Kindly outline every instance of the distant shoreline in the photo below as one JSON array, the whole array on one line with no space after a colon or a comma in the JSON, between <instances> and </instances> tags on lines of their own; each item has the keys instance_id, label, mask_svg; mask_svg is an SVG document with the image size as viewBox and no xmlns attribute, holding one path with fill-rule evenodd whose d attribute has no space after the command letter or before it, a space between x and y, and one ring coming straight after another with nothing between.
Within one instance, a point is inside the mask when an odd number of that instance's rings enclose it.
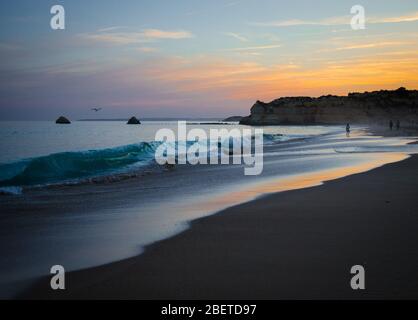
<instances>
[{"instance_id":1,"label":"distant shoreline","mask_svg":"<svg viewBox=\"0 0 418 320\"><path fill-rule=\"evenodd\" d=\"M195 121L199 120L210 121L220 121L223 119L221 118L140 118L141 121ZM126 121L129 119L121 118L116 118L114 119L79 119L75 121L79 121L84 122L97 121Z\"/></svg>"},{"instance_id":2,"label":"distant shoreline","mask_svg":"<svg viewBox=\"0 0 418 320\"><path fill-rule=\"evenodd\" d=\"M194 118L180 118L182 117L174 118L141 118L137 117L142 121L223 121L223 117L217 118L207 118L203 117L199 118L200 117ZM98 119L77 119L73 121L78 122L108 122L106 121L113 122L118 122L122 121L125 122L129 120L129 117L125 118L120 118ZM54 122L54 119L0 119L0 122L26 122L30 121L39 122Z\"/></svg>"}]
</instances>

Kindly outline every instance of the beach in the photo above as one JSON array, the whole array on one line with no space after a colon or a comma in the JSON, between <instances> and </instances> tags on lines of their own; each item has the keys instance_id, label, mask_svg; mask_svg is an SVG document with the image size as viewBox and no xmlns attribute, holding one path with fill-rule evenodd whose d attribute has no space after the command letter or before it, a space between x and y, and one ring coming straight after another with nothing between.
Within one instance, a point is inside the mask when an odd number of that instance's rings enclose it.
<instances>
[{"instance_id":1,"label":"beach","mask_svg":"<svg viewBox=\"0 0 418 320\"><path fill-rule=\"evenodd\" d=\"M418 159L415 155L410 158L365 172L326 182L322 185L303 189L270 194L249 202L231 207L216 214L193 221L190 228L170 238L147 246L142 255L101 266L68 273L66 279L67 289L62 291L51 291L48 277L44 277L18 297L42 299L289 299L409 299L418 298L418 218L416 210L418 203ZM366 290L352 290L350 286L350 268L355 265L363 265L366 273Z\"/></svg>"},{"instance_id":2,"label":"beach","mask_svg":"<svg viewBox=\"0 0 418 320\"><path fill-rule=\"evenodd\" d=\"M35 0L1 1L0 71L0 300L145 300L142 306L158 305L164 299L167 306L157 311L163 316L197 316L201 302L170 312L175 300L225 300L210 311L214 315L258 315L229 301L254 300L367 299L418 299L418 36L418 1L365 1L361 3L319 1L309 7L309 1L131 1L121 6L117 1L76 0L42 4Z\"/></svg>"},{"instance_id":3,"label":"beach","mask_svg":"<svg viewBox=\"0 0 418 320\"><path fill-rule=\"evenodd\" d=\"M17 143L2 158L11 158L15 149L22 150L21 143L27 143L27 135L35 135L39 141L53 133L58 137L45 146L38 143L24 149L31 157L3 164L0 168L3 177L14 173L14 178L1 181L0 248L3 257L0 261L0 297L9 299L14 297L51 298L67 297L106 298L199 298L213 292L213 298L243 297L245 282L266 292L251 290L252 298L275 298L280 286L272 283L273 271L262 281L256 277L269 274L264 269L269 266L279 274L312 266L317 273L316 258L309 248L305 253L300 247L325 240L323 255L329 254L332 260L339 257L326 246L339 244L323 237L330 231L338 241L347 234L347 220L356 225L356 213L366 210L367 206L348 212L344 209L363 201L349 198L346 192L337 195L327 189L321 197L315 194L312 199L324 199L318 203L304 194L304 190L320 190L331 181L340 181L345 186L344 177L368 175L368 171L408 162L408 156L418 153L415 132L353 126L348 137L343 126L266 126L263 137L263 169L260 175L245 175L245 164L231 164L159 166L153 159L153 131L167 125L175 127L177 123L155 122L143 123L140 131L125 129L114 140L107 142L109 134L87 143L109 147L90 150L78 142L81 132L93 134L99 137L110 129L114 132L120 124L104 122L87 123L81 122L73 127L58 129L47 123L8 124L4 142L12 135ZM62 265L67 275L67 288L63 296L53 296L49 289L50 268L56 265ZM92 281L100 287L108 283L99 272L96 279L94 268L103 269L112 280L107 290L101 288L95 293L89 290ZM291 289L288 282L283 287L284 292L303 298L305 294ZM53 153L63 138L67 141L66 152ZM376 193L389 186L397 188L398 182L377 185ZM177 269L157 271L166 266L177 266L169 259L179 259ZM120 271L131 261L136 261L132 267L141 271ZM73 276L85 273L90 280L71 280ZM239 291L233 292L221 286L224 282ZM154 258L154 251L162 245L163 250ZM299 217L300 221L287 221L285 217ZM186 236L183 245L171 247ZM321 215L332 215L336 220L327 220ZM288 266L282 261L297 259ZM403 174L398 177L406 180L411 175ZM219 278L217 282L213 277L230 278L232 282ZM280 199L273 203L269 199L276 196ZM405 200L405 208L414 208ZM36 289L40 283L46 291ZM140 282L141 286L131 277L138 277ZM260 281L257 286L249 281ZM20 125L16 135L13 130ZM126 288L131 283L136 288ZM138 143L122 145L134 141Z\"/></svg>"}]
</instances>

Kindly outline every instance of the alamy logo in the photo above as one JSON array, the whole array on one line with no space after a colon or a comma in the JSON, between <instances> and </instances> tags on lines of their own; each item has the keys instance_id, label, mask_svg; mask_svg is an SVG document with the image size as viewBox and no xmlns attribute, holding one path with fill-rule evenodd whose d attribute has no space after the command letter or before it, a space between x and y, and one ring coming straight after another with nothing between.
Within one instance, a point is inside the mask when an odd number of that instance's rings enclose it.
<instances>
[{"instance_id":1,"label":"alamy logo","mask_svg":"<svg viewBox=\"0 0 418 320\"><path fill-rule=\"evenodd\" d=\"M363 6L359 5L354 5L351 9L351 14L353 14L354 15L351 20L351 28L354 30L361 30L366 28L365 25L365 9Z\"/></svg>"},{"instance_id":2,"label":"alamy logo","mask_svg":"<svg viewBox=\"0 0 418 320\"><path fill-rule=\"evenodd\" d=\"M356 265L352 267L350 272L354 275L351 280L351 288L354 290L364 290L365 288L365 270L363 266L359 265Z\"/></svg>"},{"instance_id":3,"label":"alamy logo","mask_svg":"<svg viewBox=\"0 0 418 320\"><path fill-rule=\"evenodd\" d=\"M55 5L51 7L50 12L50 13L54 15L51 19L50 21L50 25L53 30L64 30L65 28L65 10L63 6L61 5Z\"/></svg>"},{"instance_id":4,"label":"alamy logo","mask_svg":"<svg viewBox=\"0 0 418 320\"><path fill-rule=\"evenodd\" d=\"M61 289L59 290L64 290L65 288L65 270L63 266L59 265L55 265L51 267L50 273L55 275L51 278L50 283L51 289L56 290Z\"/></svg>"},{"instance_id":5,"label":"alamy logo","mask_svg":"<svg viewBox=\"0 0 418 320\"><path fill-rule=\"evenodd\" d=\"M163 142L156 148L155 157L156 162L161 165L189 164L193 165L200 164L230 164L231 160L234 165L245 164L244 175L258 175L262 173L263 167L263 129L241 129L236 128L229 130L224 128L220 129L209 129L209 137L205 130L198 128L194 128L187 132L187 126L185 121L178 121L177 137L173 130L166 128L158 130L155 136L155 141Z\"/></svg>"}]
</instances>

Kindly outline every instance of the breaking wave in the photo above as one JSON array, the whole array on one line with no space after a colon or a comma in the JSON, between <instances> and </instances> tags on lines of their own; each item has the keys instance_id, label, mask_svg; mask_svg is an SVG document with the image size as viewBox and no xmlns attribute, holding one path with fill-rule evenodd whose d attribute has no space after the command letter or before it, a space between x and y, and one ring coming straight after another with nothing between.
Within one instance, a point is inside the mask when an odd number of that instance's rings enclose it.
<instances>
[{"instance_id":1,"label":"breaking wave","mask_svg":"<svg viewBox=\"0 0 418 320\"><path fill-rule=\"evenodd\" d=\"M20 194L24 187L39 186L64 183L76 183L90 178L127 173L133 169L137 169L151 163L155 157L155 151L163 142L152 141L105 149L73 152L64 152L26 159L10 163L0 164L0 193L7 194ZM265 144L270 144L288 140L280 134L264 134L263 139ZM250 143L253 137L249 136L238 140L243 144ZM218 144L219 150L217 148L213 150L208 146L209 153L214 152L222 152L221 142ZM232 149L235 137L229 139L229 147ZM196 142L188 140L184 145L187 147ZM199 141L199 144L204 145L209 141ZM184 143L176 143L176 147L180 144L184 144Z\"/></svg>"},{"instance_id":2,"label":"breaking wave","mask_svg":"<svg viewBox=\"0 0 418 320\"><path fill-rule=\"evenodd\" d=\"M119 147L97 150L73 152L63 152L19 161L0 165L0 187L4 193L13 189L9 187L20 186L28 186L52 184L60 182L72 181L89 177L121 172L134 166L139 166L147 164L153 159L155 150L160 143L154 142L140 142L142 143Z\"/></svg>"}]
</instances>

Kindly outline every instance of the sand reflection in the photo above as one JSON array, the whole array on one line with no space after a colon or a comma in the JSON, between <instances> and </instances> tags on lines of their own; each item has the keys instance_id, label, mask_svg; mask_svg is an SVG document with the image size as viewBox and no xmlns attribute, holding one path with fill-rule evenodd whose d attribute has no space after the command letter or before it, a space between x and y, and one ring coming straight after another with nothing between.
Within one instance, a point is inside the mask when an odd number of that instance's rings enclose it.
<instances>
[{"instance_id":1,"label":"sand reflection","mask_svg":"<svg viewBox=\"0 0 418 320\"><path fill-rule=\"evenodd\" d=\"M402 153L377 153L370 156L370 161L352 166L318 171L314 172L284 177L278 177L266 180L262 182L248 185L244 188L230 192L224 193L198 203L199 211L204 211L212 213L231 206L249 201L266 194L293 190L316 186L323 184L323 182L332 180L347 176L364 172L374 169L383 165L400 161L407 159L409 155ZM194 211L198 208L188 208L188 210Z\"/></svg>"}]
</instances>

